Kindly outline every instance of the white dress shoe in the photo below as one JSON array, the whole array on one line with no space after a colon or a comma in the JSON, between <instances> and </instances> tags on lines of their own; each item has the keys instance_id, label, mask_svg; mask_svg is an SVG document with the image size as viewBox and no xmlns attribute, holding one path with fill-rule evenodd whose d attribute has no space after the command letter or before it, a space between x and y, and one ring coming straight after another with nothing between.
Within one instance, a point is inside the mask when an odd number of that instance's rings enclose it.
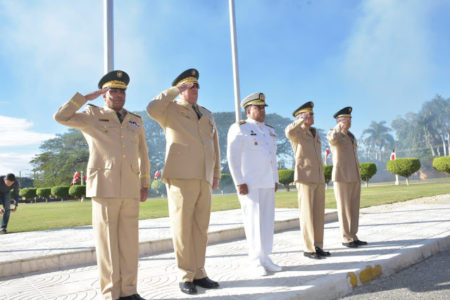
<instances>
[{"instance_id":1,"label":"white dress shoe","mask_svg":"<svg viewBox=\"0 0 450 300\"><path fill-rule=\"evenodd\" d=\"M272 262L269 257L264 263L264 265L265 269L271 272L278 272L282 270L282 267Z\"/></svg>"},{"instance_id":2,"label":"white dress shoe","mask_svg":"<svg viewBox=\"0 0 450 300\"><path fill-rule=\"evenodd\" d=\"M260 277L265 276L269 275L268 274L267 271L263 266L259 265L251 269L251 273L255 275Z\"/></svg>"}]
</instances>

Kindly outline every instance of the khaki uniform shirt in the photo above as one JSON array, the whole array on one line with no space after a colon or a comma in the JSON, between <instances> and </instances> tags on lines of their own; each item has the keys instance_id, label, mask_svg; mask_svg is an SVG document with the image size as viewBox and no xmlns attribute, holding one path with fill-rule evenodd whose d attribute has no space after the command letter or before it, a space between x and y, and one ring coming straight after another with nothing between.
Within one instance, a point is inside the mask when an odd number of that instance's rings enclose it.
<instances>
[{"instance_id":1,"label":"khaki uniform shirt","mask_svg":"<svg viewBox=\"0 0 450 300\"><path fill-rule=\"evenodd\" d=\"M333 164L332 179L333 181L342 182L360 182L360 169L357 151L357 143L353 134L349 131L346 133L343 132L341 123L338 123L335 127L329 131L327 137L331 148Z\"/></svg>"},{"instance_id":2,"label":"khaki uniform shirt","mask_svg":"<svg viewBox=\"0 0 450 300\"><path fill-rule=\"evenodd\" d=\"M61 107L54 115L54 119L61 124L81 130L88 144L90 154L87 168L86 197L111 198L140 198L140 188L148 188L150 184L150 165L145 135L141 118L137 115L127 112L121 125L116 112L106 107L89 106L81 113L75 112L87 102L83 95L76 93L72 99Z\"/></svg>"},{"instance_id":3,"label":"khaki uniform shirt","mask_svg":"<svg viewBox=\"0 0 450 300\"><path fill-rule=\"evenodd\" d=\"M167 183L167 179L204 179L212 185L214 178L220 178L220 152L218 140L218 135L214 119L212 113L199 105L199 109L202 115L199 120L190 103L183 100L173 101L179 93L178 87L172 87L156 96L147 106L147 111L150 117L159 123L165 132L166 140L166 154L162 180Z\"/></svg>"},{"instance_id":4,"label":"khaki uniform shirt","mask_svg":"<svg viewBox=\"0 0 450 300\"><path fill-rule=\"evenodd\" d=\"M286 137L288 138L292 146L295 158L296 164L294 176L294 181L301 183L325 183L323 171L323 165L321 151L321 143L319 135L315 128L311 128L311 131L303 125L303 120L296 120L287 126L285 130ZM314 137L312 131L316 132Z\"/></svg>"}]
</instances>

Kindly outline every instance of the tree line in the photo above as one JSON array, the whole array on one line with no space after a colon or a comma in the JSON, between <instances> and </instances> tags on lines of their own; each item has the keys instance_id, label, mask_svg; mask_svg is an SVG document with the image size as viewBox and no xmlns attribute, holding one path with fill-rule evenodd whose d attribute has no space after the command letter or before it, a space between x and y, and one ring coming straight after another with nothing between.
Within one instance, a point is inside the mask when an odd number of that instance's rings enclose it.
<instances>
[{"instance_id":1,"label":"tree line","mask_svg":"<svg viewBox=\"0 0 450 300\"><path fill-rule=\"evenodd\" d=\"M394 148L398 157L416 157L421 160L423 169L431 172L433 158L437 156L445 156L450 154L450 100L437 96L431 100L424 103L418 113L408 113L393 120L390 127L383 121L373 121L368 128L364 130L359 140L360 149L359 155L361 162L375 162L378 168L377 177L387 173L386 166L390 154ZM33 166L35 187L45 187L63 185L67 185L71 182L74 171L86 170L89 154L87 143L79 130L70 129L65 133L59 134L54 138L43 142L40 147L41 153L37 154L30 162ZM155 121L149 118L145 111L137 112L142 118L147 140L151 165L151 174L152 178L156 171L163 169L165 154L165 139L163 130ZM277 137L277 147L278 169L293 169L295 164L291 146L284 132L285 127L293 120L273 113L266 116L266 123L274 127ZM221 168L223 173L229 174L226 156L227 136L228 129L234 121L234 112L220 112L214 114L219 136L219 140L221 155ZM326 137L326 132L322 129L317 129L322 141L323 152L329 146Z\"/></svg>"}]
</instances>

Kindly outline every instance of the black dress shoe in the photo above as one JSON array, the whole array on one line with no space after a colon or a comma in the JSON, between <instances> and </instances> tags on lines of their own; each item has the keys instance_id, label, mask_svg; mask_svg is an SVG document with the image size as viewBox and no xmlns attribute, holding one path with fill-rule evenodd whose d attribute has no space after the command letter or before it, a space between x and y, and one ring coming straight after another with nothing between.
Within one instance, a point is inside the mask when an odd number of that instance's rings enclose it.
<instances>
[{"instance_id":1,"label":"black dress shoe","mask_svg":"<svg viewBox=\"0 0 450 300\"><path fill-rule=\"evenodd\" d=\"M135 295L120 297L119 300L146 300L143 298L138 294L133 294Z\"/></svg>"},{"instance_id":2,"label":"black dress shoe","mask_svg":"<svg viewBox=\"0 0 450 300\"><path fill-rule=\"evenodd\" d=\"M355 243L359 246L363 246L369 244L367 242L359 240L355 240L354 243Z\"/></svg>"},{"instance_id":3,"label":"black dress shoe","mask_svg":"<svg viewBox=\"0 0 450 300\"><path fill-rule=\"evenodd\" d=\"M314 252L304 252L304 256L312 259L322 259L322 257L316 253Z\"/></svg>"},{"instance_id":4,"label":"black dress shoe","mask_svg":"<svg viewBox=\"0 0 450 300\"><path fill-rule=\"evenodd\" d=\"M217 288L219 287L219 283L208 278L209 277L205 277L201 279L194 279L193 282L194 284L204 288L209 289Z\"/></svg>"},{"instance_id":5,"label":"black dress shoe","mask_svg":"<svg viewBox=\"0 0 450 300\"><path fill-rule=\"evenodd\" d=\"M358 246L358 244L354 241L347 243L342 243L342 245L347 247L350 248L357 248Z\"/></svg>"},{"instance_id":6,"label":"black dress shoe","mask_svg":"<svg viewBox=\"0 0 450 300\"><path fill-rule=\"evenodd\" d=\"M179 285L180 289L183 293L190 294L197 294L197 289L193 282L180 282Z\"/></svg>"},{"instance_id":7,"label":"black dress shoe","mask_svg":"<svg viewBox=\"0 0 450 300\"><path fill-rule=\"evenodd\" d=\"M315 247L316 253L320 256L325 256L323 257L330 256L331 254L331 253L327 251L323 251L321 248L317 247Z\"/></svg>"}]
</instances>

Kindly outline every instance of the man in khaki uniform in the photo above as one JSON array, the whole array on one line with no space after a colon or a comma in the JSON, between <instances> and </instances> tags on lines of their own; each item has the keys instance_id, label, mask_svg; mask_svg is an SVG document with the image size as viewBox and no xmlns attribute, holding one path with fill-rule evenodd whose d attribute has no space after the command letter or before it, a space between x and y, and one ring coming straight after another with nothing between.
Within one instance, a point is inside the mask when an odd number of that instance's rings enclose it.
<instances>
[{"instance_id":1,"label":"man in khaki uniform","mask_svg":"<svg viewBox=\"0 0 450 300\"><path fill-rule=\"evenodd\" d=\"M207 242L207 233L209 224L211 207L211 189L217 189L220 176L220 158L217 129L211 112L197 104L199 85L198 81L199 75L197 69L188 69L181 74L173 81L172 86L155 97L147 106L147 111L150 117L159 123L165 132L166 140L166 156L162 179L166 184L169 201L169 211L173 236L173 241L177 264L179 269L180 289L183 293L192 294L197 293L196 285L205 288L217 288L220 284L208 278L204 267ZM177 102L172 101L180 94L180 98Z\"/></svg>"},{"instance_id":2,"label":"man in khaki uniform","mask_svg":"<svg viewBox=\"0 0 450 300\"><path fill-rule=\"evenodd\" d=\"M96 244L96 252L100 275L100 286L104 299L143 299L137 293L137 278L139 249L138 240L138 227L139 201L145 201L150 183L150 166L145 135L141 118L123 108L126 96L125 91L129 82L129 76L124 71L112 71L104 76L99 83L100 90L84 95L76 93L71 100L63 105L54 116L55 120L61 124L81 130L88 144L90 154L87 168L86 197L92 197L92 220ZM87 101L96 99L102 94L106 106L100 107L91 104L81 113L77 112Z\"/></svg>"},{"instance_id":3,"label":"man in khaki uniform","mask_svg":"<svg viewBox=\"0 0 450 300\"><path fill-rule=\"evenodd\" d=\"M359 240L357 236L359 220L360 197L361 183L359 162L357 152L357 144L356 139L349 129L351 126L351 117L352 107L345 107L334 114L337 124L334 129L329 130L327 137L331 148L333 164L332 179L334 182L334 191L337 203L338 215L343 241L343 245L350 248L355 248L363 245L367 245L367 242Z\"/></svg>"},{"instance_id":4,"label":"man in khaki uniform","mask_svg":"<svg viewBox=\"0 0 450 300\"><path fill-rule=\"evenodd\" d=\"M325 180L323 172L323 165L321 153L321 143L319 135L315 128L310 126L314 124L313 102L307 102L294 111L293 116L297 119L287 126L285 130L286 136L291 143L295 157L296 165L294 176L298 192L298 197L300 212L301 213L300 220L304 246L304 256L315 259L320 259L331 254L327 251L323 251L324 221L325 199Z\"/></svg>"}]
</instances>

